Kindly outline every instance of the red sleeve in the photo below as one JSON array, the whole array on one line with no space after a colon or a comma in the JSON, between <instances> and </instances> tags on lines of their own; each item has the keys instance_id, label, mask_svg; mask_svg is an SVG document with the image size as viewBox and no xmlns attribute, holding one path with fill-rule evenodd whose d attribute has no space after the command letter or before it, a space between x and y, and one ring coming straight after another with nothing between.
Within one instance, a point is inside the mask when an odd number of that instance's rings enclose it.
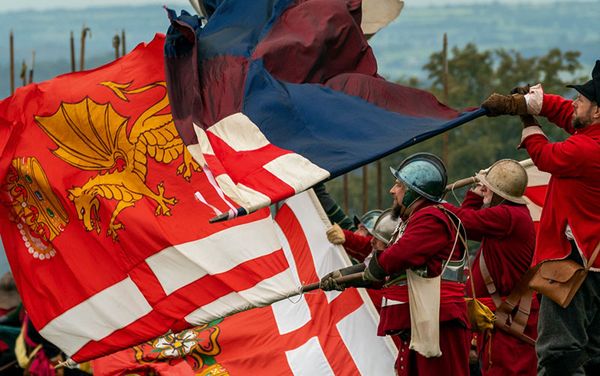
<instances>
[{"instance_id":1,"label":"red sleeve","mask_svg":"<svg viewBox=\"0 0 600 376\"><path fill-rule=\"evenodd\" d=\"M572 117L574 110L572 104L573 101L565 99L560 96L556 95L544 94L540 115L546 117L551 122L562 128L569 133L573 134L575 130L572 125Z\"/></svg>"},{"instance_id":2,"label":"red sleeve","mask_svg":"<svg viewBox=\"0 0 600 376\"><path fill-rule=\"evenodd\" d=\"M509 234L513 226L511 213L505 205L500 205L489 208L485 208L477 210L465 206L457 207L448 204L443 205L458 216L466 230L468 239L471 240L481 241L483 237L501 238ZM470 191L466 196L465 201L469 198L469 194L480 197Z\"/></svg>"},{"instance_id":3,"label":"red sleeve","mask_svg":"<svg viewBox=\"0 0 600 376\"><path fill-rule=\"evenodd\" d=\"M372 249L370 242L372 238L371 236L364 236L358 235L351 231L343 230L346 239L343 245L346 251L350 256L362 261L371 253Z\"/></svg>"},{"instance_id":4,"label":"red sleeve","mask_svg":"<svg viewBox=\"0 0 600 376\"><path fill-rule=\"evenodd\" d=\"M597 146L591 138L583 135L574 135L562 142L551 143L547 138L539 134L535 134L525 138L521 145L526 148L534 163L540 171L544 171L556 176L565 178L570 177L579 177L586 169L584 167L588 160L595 160L596 156Z\"/></svg>"},{"instance_id":5,"label":"red sleeve","mask_svg":"<svg viewBox=\"0 0 600 376\"><path fill-rule=\"evenodd\" d=\"M465 196L465 197L461 205L461 208L468 208L472 209L477 210L481 208L483 204L483 197L480 196L474 193L470 190L469 190ZM450 205L448 206L452 207L454 206Z\"/></svg>"},{"instance_id":6,"label":"red sleeve","mask_svg":"<svg viewBox=\"0 0 600 376\"><path fill-rule=\"evenodd\" d=\"M447 247L451 236L447 223L439 217L430 213L416 217L410 221L403 235L397 242L385 249L378 259L379 263L388 274L394 274L410 268L421 266L426 264L431 257Z\"/></svg>"}]
</instances>

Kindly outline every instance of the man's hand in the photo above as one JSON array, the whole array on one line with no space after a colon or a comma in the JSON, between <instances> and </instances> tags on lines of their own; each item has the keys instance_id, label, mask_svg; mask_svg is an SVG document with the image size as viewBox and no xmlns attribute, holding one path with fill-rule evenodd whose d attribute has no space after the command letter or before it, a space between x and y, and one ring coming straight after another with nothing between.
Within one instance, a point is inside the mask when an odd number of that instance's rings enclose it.
<instances>
[{"instance_id":1,"label":"man's hand","mask_svg":"<svg viewBox=\"0 0 600 376\"><path fill-rule=\"evenodd\" d=\"M326 233L328 241L333 244L340 245L345 243L345 236L343 231L340 226L336 223L332 227L328 229Z\"/></svg>"},{"instance_id":2,"label":"man's hand","mask_svg":"<svg viewBox=\"0 0 600 376\"><path fill-rule=\"evenodd\" d=\"M384 280L387 274L380 264L379 265L378 256L383 252L379 251L374 251L371 258L369 263L363 274L363 280L371 282L380 282Z\"/></svg>"},{"instance_id":3,"label":"man's hand","mask_svg":"<svg viewBox=\"0 0 600 376\"><path fill-rule=\"evenodd\" d=\"M481 106L488 111L488 116L511 115L524 115L528 114L526 101L524 95L520 94L507 95L503 95L496 93L494 93L484 101Z\"/></svg>"},{"instance_id":4,"label":"man's hand","mask_svg":"<svg viewBox=\"0 0 600 376\"><path fill-rule=\"evenodd\" d=\"M331 290L343 291L347 287L368 287L370 284L363 282L365 281L358 280L354 282L342 283L338 283L337 279L343 276L363 272L366 266L364 263L360 263L354 265L331 272L326 275L321 279L320 284L320 288L325 291L333 291Z\"/></svg>"},{"instance_id":5,"label":"man's hand","mask_svg":"<svg viewBox=\"0 0 600 376\"><path fill-rule=\"evenodd\" d=\"M536 119L533 115L521 115L520 117L523 127L524 128L532 126L540 126Z\"/></svg>"},{"instance_id":6,"label":"man's hand","mask_svg":"<svg viewBox=\"0 0 600 376\"><path fill-rule=\"evenodd\" d=\"M511 94L520 94L525 95L529 93L530 89L530 85L528 84L524 85L526 86L517 86L512 89L510 93Z\"/></svg>"}]
</instances>

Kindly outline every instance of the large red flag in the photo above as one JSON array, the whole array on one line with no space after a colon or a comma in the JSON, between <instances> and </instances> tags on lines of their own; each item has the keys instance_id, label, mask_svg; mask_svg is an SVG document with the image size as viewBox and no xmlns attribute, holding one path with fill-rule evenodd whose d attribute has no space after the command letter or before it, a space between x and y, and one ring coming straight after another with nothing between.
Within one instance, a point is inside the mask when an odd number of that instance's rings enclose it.
<instances>
[{"instance_id":1,"label":"large red flag","mask_svg":"<svg viewBox=\"0 0 600 376\"><path fill-rule=\"evenodd\" d=\"M378 316L363 289L348 289L342 293L317 291L278 302L271 306L245 312L176 334L169 335L94 361L94 371L101 375L118 375L135 371L141 373L150 369L163 375L255 375L390 375L394 373L394 361L397 351L389 337L376 337ZM286 202L276 216L278 231L288 261L294 271L296 282L313 282L329 271L351 264L344 252L327 241L325 231L330 224L313 193L309 191L294 197Z\"/></svg>"},{"instance_id":2,"label":"large red flag","mask_svg":"<svg viewBox=\"0 0 600 376\"><path fill-rule=\"evenodd\" d=\"M268 210L231 222L209 225L208 219L231 208L232 204L211 177L203 173L188 153L173 124L165 86L163 55L164 36L158 36L150 43L141 45L125 57L95 70L64 75L47 82L23 87L0 104L0 231L19 291L33 323L43 336L58 346L77 362L128 347L173 331L204 323L250 307L263 305L285 296L296 287Z\"/></svg>"}]
</instances>

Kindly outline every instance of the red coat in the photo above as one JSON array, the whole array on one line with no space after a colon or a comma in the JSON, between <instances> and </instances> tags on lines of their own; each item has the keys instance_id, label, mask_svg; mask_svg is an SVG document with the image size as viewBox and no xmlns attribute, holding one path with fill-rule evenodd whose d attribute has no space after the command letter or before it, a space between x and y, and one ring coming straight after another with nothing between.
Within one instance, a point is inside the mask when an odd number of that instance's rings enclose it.
<instances>
[{"instance_id":1,"label":"red coat","mask_svg":"<svg viewBox=\"0 0 600 376\"><path fill-rule=\"evenodd\" d=\"M381 253L378 258L379 263L388 274L402 273L409 268L427 267L429 277L435 277L441 273L441 263L448 259L454 243L456 232L448 217L432 203L428 202L413 211L403 236ZM465 284L443 280L441 288L440 322L459 320L463 325L468 326L468 321L464 296ZM378 332L379 336L392 333L398 330L410 328L410 317L408 304L396 304L381 308L380 321ZM408 290L406 285L387 287L383 291L385 298L400 302L408 302ZM460 260L463 254L463 247L460 241L451 259Z\"/></svg>"},{"instance_id":2,"label":"red coat","mask_svg":"<svg viewBox=\"0 0 600 376\"><path fill-rule=\"evenodd\" d=\"M354 232L347 230L343 230L344 235L346 239L343 246L349 256L353 257L361 262L371 253L372 249L371 243L372 236L364 236L356 234Z\"/></svg>"},{"instance_id":3,"label":"red coat","mask_svg":"<svg viewBox=\"0 0 600 376\"><path fill-rule=\"evenodd\" d=\"M503 298L509 295L524 273L528 270L532 260L535 244L535 230L528 208L524 205L504 203L490 208L481 208L484 199L469 190L460 208L448 204L444 205L460 218L470 240L482 242L472 265L472 276L477 297L495 312L496 307L485 285L479 265L482 255L499 294ZM482 362L482 374L490 376L495 375L537 375L537 359L534 346L496 329L491 336L481 334L478 338L478 349ZM537 339L537 326L539 303L534 295L528 322L524 334ZM467 284L468 295L473 296L470 282Z\"/></svg>"},{"instance_id":4,"label":"red coat","mask_svg":"<svg viewBox=\"0 0 600 376\"><path fill-rule=\"evenodd\" d=\"M545 202L541 216L536 248L533 261L534 265L549 259L563 259L571 253L570 243L565 235L565 228L569 223L575 239L585 257L589 259L595 247L600 241L600 122L579 130L573 129L571 122L573 111L572 102L559 96L544 94L540 115L547 117L550 121L572 134L569 138L562 142L551 143L541 132L535 133L537 127L531 127L535 132L525 130L521 146L525 147L538 169L550 173L552 176L549 183ZM600 257L594 262L594 268L600 268Z\"/></svg>"},{"instance_id":5,"label":"red coat","mask_svg":"<svg viewBox=\"0 0 600 376\"><path fill-rule=\"evenodd\" d=\"M467 232L468 239L481 242L481 246L477 253L473 262L473 279L477 297L489 297L479 266L481 254L483 253L485 262L490 274L501 297L508 296L522 276L530 267L535 245L535 230L527 205L521 205L504 203L495 207L481 209L484 199L469 190L460 208L447 204L443 206L455 213L461 220ZM471 292L471 286L467 283L467 290Z\"/></svg>"}]
</instances>

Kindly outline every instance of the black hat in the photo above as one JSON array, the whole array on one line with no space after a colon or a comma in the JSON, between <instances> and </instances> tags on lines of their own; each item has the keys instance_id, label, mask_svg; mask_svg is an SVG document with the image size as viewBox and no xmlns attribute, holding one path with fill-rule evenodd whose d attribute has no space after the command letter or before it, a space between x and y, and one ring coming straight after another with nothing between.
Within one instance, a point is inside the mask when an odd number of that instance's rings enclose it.
<instances>
[{"instance_id":1,"label":"black hat","mask_svg":"<svg viewBox=\"0 0 600 376\"><path fill-rule=\"evenodd\" d=\"M567 85L567 87L573 88L588 99L600 105L600 60L597 60L594 68L592 72L592 80L590 80L584 84L580 85Z\"/></svg>"}]
</instances>

